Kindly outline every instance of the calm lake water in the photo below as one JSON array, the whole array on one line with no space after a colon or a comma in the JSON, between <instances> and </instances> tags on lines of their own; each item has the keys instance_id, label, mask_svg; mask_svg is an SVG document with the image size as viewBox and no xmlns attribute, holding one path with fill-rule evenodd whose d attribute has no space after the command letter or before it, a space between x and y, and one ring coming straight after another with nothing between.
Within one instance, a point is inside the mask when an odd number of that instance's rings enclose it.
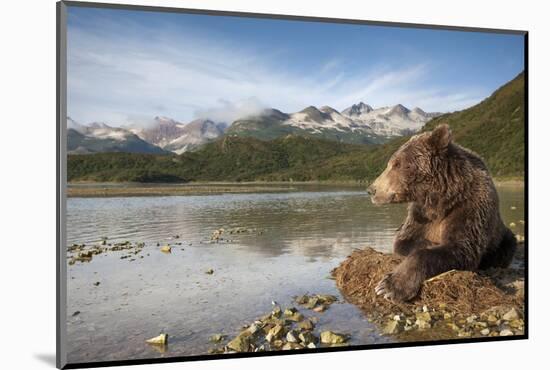
<instances>
[{"instance_id":1,"label":"calm lake water","mask_svg":"<svg viewBox=\"0 0 550 370\"><path fill-rule=\"evenodd\" d=\"M276 193L255 193L185 196L98 198L69 198L67 222L68 244L99 244L103 236L111 243L126 241L145 243L145 247L135 261L120 258L125 252L111 252L95 256L92 261L68 266L68 354L70 362L83 362L206 354L213 345L207 340L212 334L221 333L231 337L239 332L242 326L271 311L273 300L283 307L292 306L293 296L309 293L335 294L342 303L334 304L324 313L307 313L320 319L315 331L329 330L351 334L350 344L367 344L391 341L388 337L381 336L358 309L344 301L329 274L354 249L370 246L382 251L390 251L394 235L405 215L406 205L373 206L362 187L302 186ZM524 195L523 187L499 186L502 213L506 223L515 222L514 232L523 235ZM215 229L243 227L253 231L228 236L229 241L210 243L210 236ZM144 342L162 332L169 333L169 343L164 354ZM172 246L172 254L161 253L157 244ZM215 270L212 276L204 272L209 269ZM75 317L70 314L80 311Z\"/></svg>"}]
</instances>

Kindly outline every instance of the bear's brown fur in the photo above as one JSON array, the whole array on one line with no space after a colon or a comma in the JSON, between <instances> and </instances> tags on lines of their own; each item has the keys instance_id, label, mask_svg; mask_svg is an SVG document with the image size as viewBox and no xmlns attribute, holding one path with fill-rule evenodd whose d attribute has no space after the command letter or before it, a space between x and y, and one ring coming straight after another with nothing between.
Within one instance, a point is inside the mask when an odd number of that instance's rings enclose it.
<instances>
[{"instance_id":1,"label":"bear's brown fur","mask_svg":"<svg viewBox=\"0 0 550 370\"><path fill-rule=\"evenodd\" d=\"M409 202L407 218L399 229L394 242L394 252L406 257L393 271L385 276L376 287L376 293L395 301L406 301L416 297L424 280L449 270L472 270L494 267L505 267L509 265L516 250L516 240L514 234L505 226L500 217L498 195L490 175L483 161L477 154L452 142L451 131L447 125L440 125L431 132L415 135L392 155L385 170L368 189L374 204Z\"/></svg>"}]
</instances>

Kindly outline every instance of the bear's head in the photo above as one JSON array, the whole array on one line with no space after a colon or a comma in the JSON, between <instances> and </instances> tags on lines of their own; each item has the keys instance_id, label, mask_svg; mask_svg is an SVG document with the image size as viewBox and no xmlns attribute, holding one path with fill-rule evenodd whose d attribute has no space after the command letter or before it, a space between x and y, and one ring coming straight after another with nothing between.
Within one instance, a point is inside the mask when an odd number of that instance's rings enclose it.
<instances>
[{"instance_id":1,"label":"bear's head","mask_svg":"<svg viewBox=\"0 0 550 370\"><path fill-rule=\"evenodd\" d=\"M374 204L398 203L407 202L420 202L425 203L430 196L435 196L429 193L435 191L434 184L441 177L442 164L445 164L448 148L452 141L452 134L447 124L437 126L433 131L419 134L412 137L395 152L389 160L386 168L380 176L369 186L368 191Z\"/></svg>"}]
</instances>

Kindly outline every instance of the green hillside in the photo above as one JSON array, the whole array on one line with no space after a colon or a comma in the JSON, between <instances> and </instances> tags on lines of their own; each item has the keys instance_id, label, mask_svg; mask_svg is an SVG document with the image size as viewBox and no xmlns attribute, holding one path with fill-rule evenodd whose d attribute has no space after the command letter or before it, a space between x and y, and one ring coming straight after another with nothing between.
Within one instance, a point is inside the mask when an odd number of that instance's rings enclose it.
<instances>
[{"instance_id":1,"label":"green hillside","mask_svg":"<svg viewBox=\"0 0 550 370\"><path fill-rule=\"evenodd\" d=\"M429 130L441 123L447 123L452 128L455 140L462 145L480 154L484 159L494 176L524 176L525 106L525 85L524 76L522 72L514 79L500 88L489 97L477 105L468 109L439 117L429 122L424 129Z\"/></svg>"},{"instance_id":2,"label":"green hillside","mask_svg":"<svg viewBox=\"0 0 550 370\"><path fill-rule=\"evenodd\" d=\"M358 145L308 137L287 135L270 141L249 137L228 136L218 141L207 144L198 151L176 155L160 155L117 153L103 153L83 155L68 155L68 181L122 181L155 182L222 181L370 181L380 173L395 150L409 138L405 137L396 139L385 144L376 146ZM429 122L423 130L429 130L441 123L449 124L458 143L479 153L486 161L493 175L500 178L524 177L524 77L522 73L477 105L462 111L443 115Z\"/></svg>"},{"instance_id":3,"label":"green hillside","mask_svg":"<svg viewBox=\"0 0 550 370\"><path fill-rule=\"evenodd\" d=\"M364 151L366 147L298 136L288 136L270 141L264 141L252 138L229 137L207 144L198 151L175 155L157 155L118 153L101 153L89 155L68 155L68 181L99 181L171 182L200 181L250 181L257 180L272 173L276 173L291 168L296 169L298 174L296 180L314 180L309 176L299 175L302 169L314 163L319 163L329 158L348 153Z\"/></svg>"}]
</instances>

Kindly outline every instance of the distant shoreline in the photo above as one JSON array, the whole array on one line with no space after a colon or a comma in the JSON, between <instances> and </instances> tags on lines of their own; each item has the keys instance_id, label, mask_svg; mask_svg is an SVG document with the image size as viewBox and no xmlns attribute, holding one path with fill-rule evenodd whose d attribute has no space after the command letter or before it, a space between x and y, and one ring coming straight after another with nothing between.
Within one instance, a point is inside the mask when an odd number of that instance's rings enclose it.
<instances>
[{"instance_id":1,"label":"distant shoreline","mask_svg":"<svg viewBox=\"0 0 550 370\"><path fill-rule=\"evenodd\" d=\"M283 192L292 192L297 191L299 186L344 187L359 189L365 189L368 182L348 181L318 181L296 182L271 182L253 181L251 182L196 182L167 184L145 183L122 183L72 182L68 184L67 193L68 197L128 197L151 196L174 196L252 193L262 192L266 193ZM519 187L524 187L524 180L519 178L503 179L494 179L496 187L510 186Z\"/></svg>"}]
</instances>

